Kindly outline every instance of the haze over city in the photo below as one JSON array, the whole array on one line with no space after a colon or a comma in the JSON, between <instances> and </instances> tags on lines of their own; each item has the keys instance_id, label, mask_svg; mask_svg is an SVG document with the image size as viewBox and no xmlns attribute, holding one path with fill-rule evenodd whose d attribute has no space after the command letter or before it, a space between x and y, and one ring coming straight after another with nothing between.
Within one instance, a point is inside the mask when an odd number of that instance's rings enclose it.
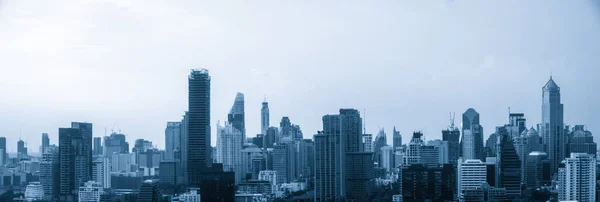
<instances>
[{"instance_id":1,"label":"haze over city","mask_svg":"<svg viewBox=\"0 0 600 202\"><path fill-rule=\"evenodd\" d=\"M495 127L506 123L508 110L525 113L529 126L541 122L541 89L551 75L561 88L566 125L584 124L598 138L600 106L600 82L597 78L600 74L600 13L598 1L505 1L483 2L463 1L343 2L287 2L267 1L255 2L133 1L84 0L61 3L41 1L0 1L0 103L0 135L7 137L7 151L15 153L17 140L23 139L35 153L42 133L49 133L52 144L57 144L59 127L68 127L72 121L94 123L94 137L121 130L130 142L140 137L149 140L162 149L166 121L178 121L187 109L187 79L190 69L208 68L212 76L211 107L212 144L216 145L216 121L224 122L237 92L245 93L247 137L260 133L260 105L265 97L269 103L272 125L277 125L283 115L302 128L306 139L322 129L321 118L325 113L334 114L342 107L359 109L366 123L366 132L376 135L379 128L385 128L389 138L395 125L407 143L413 131L422 130L426 139L438 139L451 120L448 113L456 112L458 125L462 112L471 107L480 112L486 140Z\"/></svg>"}]
</instances>

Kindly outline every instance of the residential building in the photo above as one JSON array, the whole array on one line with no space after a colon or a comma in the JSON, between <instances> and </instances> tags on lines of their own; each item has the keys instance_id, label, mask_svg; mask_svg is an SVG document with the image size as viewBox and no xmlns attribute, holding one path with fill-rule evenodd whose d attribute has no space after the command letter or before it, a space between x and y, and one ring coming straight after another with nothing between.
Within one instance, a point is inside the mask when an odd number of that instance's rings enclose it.
<instances>
[{"instance_id":1,"label":"residential building","mask_svg":"<svg viewBox=\"0 0 600 202\"><path fill-rule=\"evenodd\" d=\"M459 159L458 163L457 186L457 192L460 199L466 191L471 190L475 190L479 188L482 184L486 184L486 164L478 159L469 159L465 160Z\"/></svg>"},{"instance_id":2,"label":"residential building","mask_svg":"<svg viewBox=\"0 0 600 202\"><path fill-rule=\"evenodd\" d=\"M569 158L564 159L559 167L558 177L559 181L558 186L558 200L563 201L591 202L596 201L596 188L597 184L596 179L596 174L597 164L594 155L583 153L571 153Z\"/></svg>"},{"instance_id":3,"label":"residential building","mask_svg":"<svg viewBox=\"0 0 600 202\"><path fill-rule=\"evenodd\" d=\"M103 189L101 184L97 182L93 181L87 181L83 186L79 187L79 194L78 201L81 202L98 202L100 201L100 197L103 193Z\"/></svg>"},{"instance_id":4,"label":"residential building","mask_svg":"<svg viewBox=\"0 0 600 202\"><path fill-rule=\"evenodd\" d=\"M232 124L226 123L226 126L217 125L217 150L216 159L218 163L222 163L225 172L236 172L235 182L240 183L242 179L242 164L241 153L243 141L243 135L241 131L233 126Z\"/></svg>"},{"instance_id":5,"label":"residential building","mask_svg":"<svg viewBox=\"0 0 600 202\"><path fill-rule=\"evenodd\" d=\"M175 158L175 151L180 149L181 141L181 136L180 138L181 132L181 122L168 122L165 131L165 159L168 160L174 160Z\"/></svg>"}]
</instances>

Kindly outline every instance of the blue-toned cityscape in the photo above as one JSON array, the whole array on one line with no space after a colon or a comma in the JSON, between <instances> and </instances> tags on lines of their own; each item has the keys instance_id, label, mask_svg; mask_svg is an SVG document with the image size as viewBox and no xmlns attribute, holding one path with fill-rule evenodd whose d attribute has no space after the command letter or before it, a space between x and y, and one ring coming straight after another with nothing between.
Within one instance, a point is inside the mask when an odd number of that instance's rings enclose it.
<instances>
[{"instance_id":1,"label":"blue-toned cityscape","mask_svg":"<svg viewBox=\"0 0 600 202\"><path fill-rule=\"evenodd\" d=\"M0 137L3 193L0 197L0 201L100 201L104 202L213 201L484 201L597 201L599 168L597 145L584 125L569 125L565 123L560 87L551 76L541 89L542 103L541 123L528 123L526 114L509 111L506 115L509 121L487 131L491 135L484 141L484 129L480 123L481 115L474 108L464 109L461 120L455 120L455 114L450 112L448 127L435 132L442 139L425 140L423 131L399 132L394 126L391 132L392 144L388 144L386 130L366 131L364 116L359 109L341 108L337 114L323 114L321 131L302 131L300 125L292 122L293 117L281 117L279 125L271 123L269 104L266 99L261 103L251 103L247 106L261 108L260 117L246 116L244 94L240 92L236 94L226 120L211 128L211 76L208 69L193 69L188 76L188 111L181 111L181 120L165 122L164 147L155 146L150 139L136 139L130 147L126 134L114 131L109 135L93 134L93 123L72 122L70 127L58 128L58 140L51 141L47 133L41 134L42 142L39 155L30 155L24 141L17 141L18 151L16 156L7 154L5 137ZM260 132L254 137L247 136L246 123L248 119L260 119ZM216 147L211 147L211 132L214 128L217 134ZM410 142L402 143L402 135L411 137Z\"/></svg>"}]
</instances>

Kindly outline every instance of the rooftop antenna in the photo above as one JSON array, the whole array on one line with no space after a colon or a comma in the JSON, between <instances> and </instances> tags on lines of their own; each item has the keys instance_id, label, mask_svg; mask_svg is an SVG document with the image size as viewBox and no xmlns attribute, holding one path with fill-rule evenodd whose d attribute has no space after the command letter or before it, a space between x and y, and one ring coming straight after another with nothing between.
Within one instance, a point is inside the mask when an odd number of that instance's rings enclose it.
<instances>
[{"instance_id":1,"label":"rooftop antenna","mask_svg":"<svg viewBox=\"0 0 600 202\"><path fill-rule=\"evenodd\" d=\"M364 118L363 121L363 134L366 134L366 109L363 109Z\"/></svg>"},{"instance_id":2,"label":"rooftop antenna","mask_svg":"<svg viewBox=\"0 0 600 202\"><path fill-rule=\"evenodd\" d=\"M450 116L450 129L454 129L455 127L455 113L450 112L449 114Z\"/></svg>"}]
</instances>

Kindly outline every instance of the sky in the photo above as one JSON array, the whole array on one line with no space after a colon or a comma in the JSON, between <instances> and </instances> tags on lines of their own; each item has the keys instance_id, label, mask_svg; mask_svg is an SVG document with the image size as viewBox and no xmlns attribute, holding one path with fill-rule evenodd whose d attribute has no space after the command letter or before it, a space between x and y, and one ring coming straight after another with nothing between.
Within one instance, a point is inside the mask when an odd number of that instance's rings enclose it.
<instances>
[{"instance_id":1,"label":"sky","mask_svg":"<svg viewBox=\"0 0 600 202\"><path fill-rule=\"evenodd\" d=\"M525 113L528 127L541 122L542 87L551 75L561 88L566 125L584 124L598 139L600 132L600 78L600 0L565 1L561 0L503 0L481 1L457 0L423 1L359 1L279 1L89 0L44 1L40 0L0 0L0 136L7 137L8 152L15 152L18 139L26 141L31 152L36 152L41 142L41 133L49 133L52 145L58 142L58 127L69 127L72 121L94 123L94 136L101 136L112 131L125 133L130 144L137 138L147 139L164 149L164 130L168 121L178 121L187 109L187 79L190 69L207 68L212 78L211 101L212 143L216 142L216 122L225 120L237 92L245 93L246 123L248 137L260 133L260 107L265 96L270 105L271 125L278 126L282 116L289 116L293 123L301 126L306 139L322 129L322 115L338 113L339 108L357 108L366 120L366 132L374 134L382 127L390 138L394 125L403 135L404 142L408 142L413 131L423 131L427 140L441 138L441 131L449 125L451 112L456 113L456 125L460 124L461 114L471 107L480 113L486 139L499 126L508 123L508 110Z\"/></svg>"}]
</instances>

